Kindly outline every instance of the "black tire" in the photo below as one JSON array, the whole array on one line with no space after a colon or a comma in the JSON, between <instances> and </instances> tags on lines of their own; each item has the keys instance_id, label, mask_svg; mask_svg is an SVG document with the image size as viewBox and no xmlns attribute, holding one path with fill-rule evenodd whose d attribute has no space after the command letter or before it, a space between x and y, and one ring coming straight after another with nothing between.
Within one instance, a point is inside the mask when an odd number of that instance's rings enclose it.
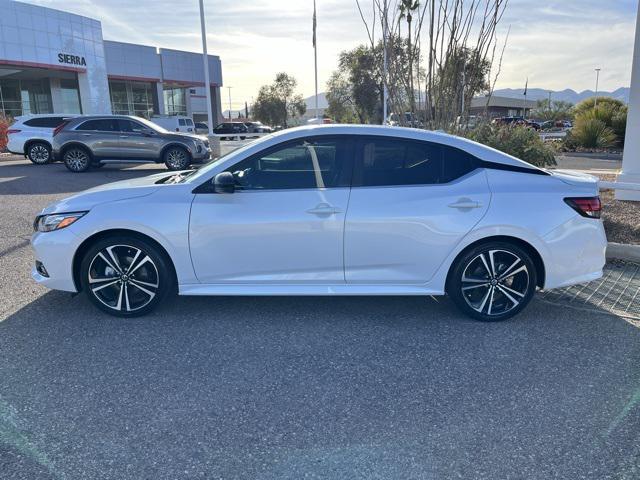
<instances>
[{"instance_id":1,"label":"black tire","mask_svg":"<svg viewBox=\"0 0 640 480\"><path fill-rule=\"evenodd\" d=\"M82 259L80 269L81 286L84 293L95 306L109 314L120 317L134 317L146 314L153 310L167 295L176 291L173 269L166 254L150 242L133 236L113 236L100 240L89 248Z\"/></svg>"},{"instance_id":2,"label":"black tire","mask_svg":"<svg viewBox=\"0 0 640 480\"><path fill-rule=\"evenodd\" d=\"M72 146L64 151L63 157L63 161L67 169L75 173L79 173L88 171L92 165L92 160L90 152L85 148L77 146Z\"/></svg>"},{"instance_id":3,"label":"black tire","mask_svg":"<svg viewBox=\"0 0 640 480\"><path fill-rule=\"evenodd\" d=\"M537 273L535 265L527 251L512 243L497 241L484 243L473 248L461 255L452 266L447 283L447 293L459 309L468 316L481 321L500 321L508 319L516 315L526 307L535 293L537 282Z\"/></svg>"},{"instance_id":4,"label":"black tire","mask_svg":"<svg viewBox=\"0 0 640 480\"><path fill-rule=\"evenodd\" d=\"M27 156L31 162L37 165L42 165L47 164L51 162L51 149L50 145L45 142L33 142L28 145L27 152Z\"/></svg>"},{"instance_id":5,"label":"black tire","mask_svg":"<svg viewBox=\"0 0 640 480\"><path fill-rule=\"evenodd\" d=\"M172 171L184 170L188 168L191 163L191 158L189 152L183 147L174 146L168 148L164 153L163 160L168 169Z\"/></svg>"}]
</instances>

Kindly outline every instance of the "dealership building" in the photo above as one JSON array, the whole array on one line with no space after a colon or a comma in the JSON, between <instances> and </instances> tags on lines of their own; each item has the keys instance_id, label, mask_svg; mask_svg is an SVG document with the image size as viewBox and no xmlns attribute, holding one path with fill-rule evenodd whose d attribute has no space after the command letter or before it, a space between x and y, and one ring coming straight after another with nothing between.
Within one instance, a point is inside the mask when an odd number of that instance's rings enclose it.
<instances>
[{"instance_id":1,"label":"dealership building","mask_svg":"<svg viewBox=\"0 0 640 480\"><path fill-rule=\"evenodd\" d=\"M127 114L148 117L155 115L191 115L195 121L206 121L207 113L205 87L210 89L215 124L222 119L220 97L222 78L220 57L213 55L208 56L210 86L205 86L202 54L113 41L103 40L101 21L94 19L44 7L8 0L0 0L0 114L15 116L40 113Z\"/></svg>"}]
</instances>

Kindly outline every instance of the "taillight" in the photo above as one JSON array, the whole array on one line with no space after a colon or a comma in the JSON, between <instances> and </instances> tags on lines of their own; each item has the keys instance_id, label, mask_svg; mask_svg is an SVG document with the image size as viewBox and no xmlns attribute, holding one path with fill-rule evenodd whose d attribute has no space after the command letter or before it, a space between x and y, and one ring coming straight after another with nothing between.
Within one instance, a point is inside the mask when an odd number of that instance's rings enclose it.
<instances>
[{"instance_id":1,"label":"taillight","mask_svg":"<svg viewBox=\"0 0 640 480\"><path fill-rule=\"evenodd\" d=\"M7 132L7 134L13 134L21 132L21 130L17 129L9 129Z\"/></svg>"},{"instance_id":2,"label":"taillight","mask_svg":"<svg viewBox=\"0 0 640 480\"><path fill-rule=\"evenodd\" d=\"M600 218L602 207L599 195L594 197L575 197L565 198L564 201L572 208L582 216L589 218Z\"/></svg>"},{"instance_id":3,"label":"taillight","mask_svg":"<svg viewBox=\"0 0 640 480\"><path fill-rule=\"evenodd\" d=\"M54 128L52 135L55 136L65 127L68 122L69 121L65 121L62 123Z\"/></svg>"}]
</instances>

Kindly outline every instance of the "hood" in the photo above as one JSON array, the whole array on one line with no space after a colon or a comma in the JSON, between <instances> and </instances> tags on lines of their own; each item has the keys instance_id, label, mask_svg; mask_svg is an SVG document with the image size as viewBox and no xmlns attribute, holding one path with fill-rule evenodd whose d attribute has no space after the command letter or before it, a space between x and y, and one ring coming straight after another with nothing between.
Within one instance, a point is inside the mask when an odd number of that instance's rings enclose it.
<instances>
[{"instance_id":1,"label":"hood","mask_svg":"<svg viewBox=\"0 0 640 480\"><path fill-rule=\"evenodd\" d=\"M69 212L89 210L99 204L150 195L162 187L155 183L162 179L174 175L179 172L165 172L144 177L110 183L98 186L73 195L51 204L42 210L41 214L45 214Z\"/></svg>"}]
</instances>

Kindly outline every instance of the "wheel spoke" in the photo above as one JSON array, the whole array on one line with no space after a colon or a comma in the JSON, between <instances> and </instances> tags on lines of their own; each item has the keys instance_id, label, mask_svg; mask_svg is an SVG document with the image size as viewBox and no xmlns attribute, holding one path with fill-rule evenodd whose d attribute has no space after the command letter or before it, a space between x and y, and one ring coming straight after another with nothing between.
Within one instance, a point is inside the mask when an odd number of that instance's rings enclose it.
<instances>
[{"instance_id":1,"label":"wheel spoke","mask_svg":"<svg viewBox=\"0 0 640 480\"><path fill-rule=\"evenodd\" d=\"M476 279L467 277L463 277L462 282L465 283L487 283L487 279Z\"/></svg>"},{"instance_id":2,"label":"wheel spoke","mask_svg":"<svg viewBox=\"0 0 640 480\"><path fill-rule=\"evenodd\" d=\"M107 287L115 284L119 282L119 279L115 279L109 283L104 284L94 288L92 288L92 291L95 293Z\"/></svg>"},{"instance_id":3,"label":"wheel spoke","mask_svg":"<svg viewBox=\"0 0 640 480\"><path fill-rule=\"evenodd\" d=\"M89 276L89 283L91 284L105 282L114 280L118 280L118 277L114 277L96 278L92 277L90 273Z\"/></svg>"},{"instance_id":4,"label":"wheel spoke","mask_svg":"<svg viewBox=\"0 0 640 480\"><path fill-rule=\"evenodd\" d=\"M507 278L509 278L523 271L525 271L526 273L527 270L525 265L522 265L522 266L511 272L505 275L503 275L498 279L500 280L504 280Z\"/></svg>"},{"instance_id":5,"label":"wheel spoke","mask_svg":"<svg viewBox=\"0 0 640 480\"><path fill-rule=\"evenodd\" d=\"M135 264L137 260L141 253L141 250L137 249L136 248L136 253L133 258L126 270L127 273L129 273Z\"/></svg>"},{"instance_id":6,"label":"wheel spoke","mask_svg":"<svg viewBox=\"0 0 640 480\"><path fill-rule=\"evenodd\" d=\"M113 250L116 246L112 246L105 248L108 253L113 262L116 266L119 273L122 273L124 270L120 263L119 259L117 257L114 253Z\"/></svg>"},{"instance_id":7,"label":"wheel spoke","mask_svg":"<svg viewBox=\"0 0 640 480\"><path fill-rule=\"evenodd\" d=\"M491 315L492 313L493 302L494 300L495 287L492 286L491 289L491 294L489 303L488 308L487 315Z\"/></svg>"},{"instance_id":8,"label":"wheel spoke","mask_svg":"<svg viewBox=\"0 0 640 480\"><path fill-rule=\"evenodd\" d=\"M102 252L99 252L98 255L101 259L102 258L105 263L107 263L107 265L115 271L119 273L122 273L120 269L116 266L109 260L107 258Z\"/></svg>"},{"instance_id":9,"label":"wheel spoke","mask_svg":"<svg viewBox=\"0 0 640 480\"><path fill-rule=\"evenodd\" d=\"M491 271L491 275L492 277L496 277L497 274L495 264L494 255L496 251L494 250L490 250L489 252L489 256Z\"/></svg>"},{"instance_id":10,"label":"wheel spoke","mask_svg":"<svg viewBox=\"0 0 640 480\"><path fill-rule=\"evenodd\" d=\"M144 264L147 262L151 262L151 260L149 256L145 256L134 268L129 270L127 274L131 275L137 270Z\"/></svg>"},{"instance_id":11,"label":"wheel spoke","mask_svg":"<svg viewBox=\"0 0 640 480\"><path fill-rule=\"evenodd\" d=\"M126 310L129 311L131 310L129 298L128 293L128 286L125 282L124 287L124 293Z\"/></svg>"},{"instance_id":12,"label":"wheel spoke","mask_svg":"<svg viewBox=\"0 0 640 480\"><path fill-rule=\"evenodd\" d=\"M151 298L155 297L155 292L153 292L141 286L135 281L131 280L130 282L132 286L134 286L146 294Z\"/></svg>"},{"instance_id":13,"label":"wheel spoke","mask_svg":"<svg viewBox=\"0 0 640 480\"><path fill-rule=\"evenodd\" d=\"M514 307L518 305L519 305L519 301L509 294L507 290L500 285L497 286L497 287L514 305Z\"/></svg>"},{"instance_id":14,"label":"wheel spoke","mask_svg":"<svg viewBox=\"0 0 640 480\"><path fill-rule=\"evenodd\" d=\"M492 271L489 266L485 257L484 254L484 253L479 256L490 278L491 277L493 276Z\"/></svg>"},{"instance_id":15,"label":"wheel spoke","mask_svg":"<svg viewBox=\"0 0 640 480\"><path fill-rule=\"evenodd\" d=\"M149 287L154 288L156 288L160 285L157 283L153 283L142 281L138 279L134 278L130 278L129 280L130 282L135 283Z\"/></svg>"},{"instance_id":16,"label":"wheel spoke","mask_svg":"<svg viewBox=\"0 0 640 480\"><path fill-rule=\"evenodd\" d=\"M502 272L501 276L499 278L501 279L505 277L512 269L520 263L520 258L517 258L514 263L510 265L506 270Z\"/></svg>"},{"instance_id":17,"label":"wheel spoke","mask_svg":"<svg viewBox=\"0 0 640 480\"><path fill-rule=\"evenodd\" d=\"M465 287L462 288L463 291L465 291L478 288L491 286L490 285L490 283L484 283L480 284L477 284Z\"/></svg>"},{"instance_id":18,"label":"wheel spoke","mask_svg":"<svg viewBox=\"0 0 640 480\"><path fill-rule=\"evenodd\" d=\"M500 287L515 295L516 295L521 298L524 298L525 296L524 294L513 289L505 285L501 284L500 283Z\"/></svg>"},{"instance_id":19,"label":"wheel spoke","mask_svg":"<svg viewBox=\"0 0 640 480\"><path fill-rule=\"evenodd\" d=\"M483 310L490 295L493 291L493 287L492 287L488 289L479 307L478 308L474 307L473 308L477 311L481 313L482 313Z\"/></svg>"},{"instance_id":20,"label":"wheel spoke","mask_svg":"<svg viewBox=\"0 0 640 480\"><path fill-rule=\"evenodd\" d=\"M120 286L117 303L115 307L116 310L121 310L122 308L122 304L124 287L124 283L121 283Z\"/></svg>"}]
</instances>

